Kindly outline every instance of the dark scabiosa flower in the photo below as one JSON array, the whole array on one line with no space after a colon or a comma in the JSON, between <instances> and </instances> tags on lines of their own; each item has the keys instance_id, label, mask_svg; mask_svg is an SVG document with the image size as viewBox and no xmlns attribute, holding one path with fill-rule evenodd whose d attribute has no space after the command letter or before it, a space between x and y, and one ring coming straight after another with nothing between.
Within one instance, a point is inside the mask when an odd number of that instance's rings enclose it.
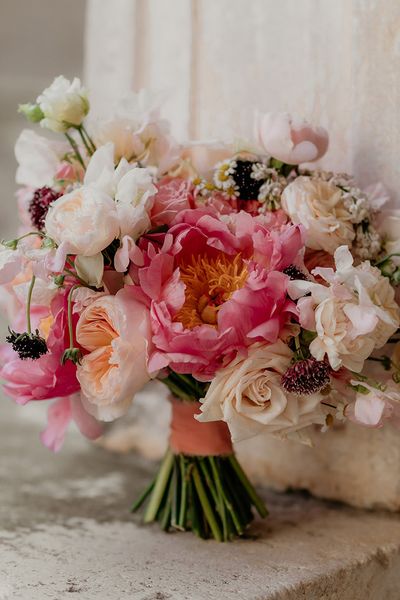
<instances>
[{"instance_id":1,"label":"dark scabiosa flower","mask_svg":"<svg viewBox=\"0 0 400 600\"><path fill-rule=\"evenodd\" d=\"M255 161L235 159L235 166L232 175L238 193L238 197L244 200L257 200L263 181L256 179L252 176L254 172L254 167L257 163Z\"/></svg>"},{"instance_id":2,"label":"dark scabiosa flower","mask_svg":"<svg viewBox=\"0 0 400 600\"><path fill-rule=\"evenodd\" d=\"M291 280L306 280L308 279L307 275L296 266L292 264L287 267L282 272L289 276Z\"/></svg>"},{"instance_id":3,"label":"dark scabiosa flower","mask_svg":"<svg viewBox=\"0 0 400 600\"><path fill-rule=\"evenodd\" d=\"M257 171L264 167L263 163L253 160L234 158L220 162L216 166L213 179L215 186L229 197L239 199L243 201L257 200L261 188L266 178L258 176Z\"/></svg>"},{"instance_id":4,"label":"dark scabiosa flower","mask_svg":"<svg viewBox=\"0 0 400 600\"><path fill-rule=\"evenodd\" d=\"M38 330L34 333L18 333L9 329L10 334L6 338L6 342L10 343L14 351L18 354L20 359L25 360L29 359L36 360L48 352L46 341L41 337Z\"/></svg>"},{"instance_id":5,"label":"dark scabiosa flower","mask_svg":"<svg viewBox=\"0 0 400 600\"><path fill-rule=\"evenodd\" d=\"M328 364L323 361L318 361L312 357L307 359L300 360L291 365L283 375L281 381L283 388L288 392L300 395L307 395L319 392L330 383L330 369Z\"/></svg>"},{"instance_id":6,"label":"dark scabiosa flower","mask_svg":"<svg viewBox=\"0 0 400 600\"><path fill-rule=\"evenodd\" d=\"M46 217L50 204L62 195L49 187L45 187L39 188L35 191L32 199L29 205L28 210L30 214L32 225L41 232L43 230Z\"/></svg>"}]
</instances>

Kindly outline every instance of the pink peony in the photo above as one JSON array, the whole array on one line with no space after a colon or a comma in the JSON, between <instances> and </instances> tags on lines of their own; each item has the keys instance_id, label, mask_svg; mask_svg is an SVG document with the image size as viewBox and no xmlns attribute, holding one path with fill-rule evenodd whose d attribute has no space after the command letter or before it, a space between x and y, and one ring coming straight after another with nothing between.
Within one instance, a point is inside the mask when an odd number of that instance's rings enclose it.
<instances>
[{"instance_id":1,"label":"pink peony","mask_svg":"<svg viewBox=\"0 0 400 600\"><path fill-rule=\"evenodd\" d=\"M258 341L274 343L297 310L286 293L288 277L280 271L297 261L303 242L300 227L287 226L275 231L244 212L231 215L226 222L221 222L210 210L198 209L179 213L175 224L163 238L142 244L143 258L142 265L131 269L131 275L136 285L133 292L137 298L149 305L155 350L150 357L149 370L154 371L168 366L180 373L190 373L202 380L210 380L219 368L231 360L238 352L245 353L248 346Z\"/></svg>"}]
</instances>

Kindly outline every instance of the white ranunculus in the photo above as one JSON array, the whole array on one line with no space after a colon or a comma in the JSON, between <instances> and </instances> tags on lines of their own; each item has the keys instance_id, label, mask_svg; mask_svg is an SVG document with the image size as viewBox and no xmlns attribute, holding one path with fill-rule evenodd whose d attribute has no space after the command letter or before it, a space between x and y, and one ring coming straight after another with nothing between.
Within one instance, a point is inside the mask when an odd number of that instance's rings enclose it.
<instances>
[{"instance_id":1,"label":"white ranunculus","mask_svg":"<svg viewBox=\"0 0 400 600\"><path fill-rule=\"evenodd\" d=\"M351 245L355 235L354 229L351 220L351 216L344 204L341 190L331 183L309 177L301 176L296 179L286 187L282 195L282 207L294 224L302 224L306 233L306 246L316 250L324 250L331 254L342 244Z\"/></svg>"},{"instance_id":2,"label":"white ranunculus","mask_svg":"<svg viewBox=\"0 0 400 600\"><path fill-rule=\"evenodd\" d=\"M15 147L15 155L18 165L16 176L16 182L21 185L37 188L52 184L56 172L59 166L61 158L65 153L68 148L67 144L51 141L42 136L37 135L33 130L25 129L21 133L17 140Z\"/></svg>"},{"instance_id":3,"label":"white ranunculus","mask_svg":"<svg viewBox=\"0 0 400 600\"><path fill-rule=\"evenodd\" d=\"M64 133L72 126L77 126L81 125L89 110L89 104L86 93L78 78L74 78L72 83L62 75L55 78L51 85L43 91L41 95L37 98L37 103L45 116L41 121L41 126L56 132Z\"/></svg>"},{"instance_id":4,"label":"white ranunculus","mask_svg":"<svg viewBox=\"0 0 400 600\"><path fill-rule=\"evenodd\" d=\"M115 202L110 196L92 186L82 186L59 198L51 204L45 220L45 229L48 236L58 244L67 244L69 253L86 256L92 256L97 254L107 247L113 240L119 236L119 226Z\"/></svg>"},{"instance_id":5,"label":"white ranunculus","mask_svg":"<svg viewBox=\"0 0 400 600\"><path fill-rule=\"evenodd\" d=\"M264 432L285 435L314 423L323 423L323 413L320 402L322 397L317 394L302 396L286 393L281 384L281 377L290 365L292 352L284 342L280 340L274 344L264 345L256 344L249 349L247 358L237 357L226 367L218 371L212 382L202 403L201 412L197 420L204 421L223 420L228 424L233 441L239 441Z\"/></svg>"}]
</instances>

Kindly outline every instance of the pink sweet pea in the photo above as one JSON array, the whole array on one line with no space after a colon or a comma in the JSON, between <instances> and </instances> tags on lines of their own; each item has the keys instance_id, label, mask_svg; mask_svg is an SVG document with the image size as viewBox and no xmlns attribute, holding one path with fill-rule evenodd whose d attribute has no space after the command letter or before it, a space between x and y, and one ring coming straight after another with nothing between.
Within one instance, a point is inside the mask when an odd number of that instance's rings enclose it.
<instances>
[{"instance_id":1,"label":"pink sweet pea","mask_svg":"<svg viewBox=\"0 0 400 600\"><path fill-rule=\"evenodd\" d=\"M74 421L83 435L92 440L98 438L102 433L102 427L95 418L88 414L83 407L79 395L75 394L74 395L63 397L56 400L48 407L48 423L46 428L41 434L41 441L46 447L55 452L59 451L63 445L67 429L71 421Z\"/></svg>"},{"instance_id":2,"label":"pink sweet pea","mask_svg":"<svg viewBox=\"0 0 400 600\"><path fill-rule=\"evenodd\" d=\"M0 378L5 381L4 388L5 392L19 404L24 404L33 400L42 400L68 396L78 391L80 387L76 377L76 366L69 360L65 365L61 365L61 357L65 348L69 345L66 304L67 300L67 293L58 295L52 300L51 313L54 320L47 341L48 353L33 361L29 360L22 360L8 347L3 350ZM75 324L78 318L75 314L73 318Z\"/></svg>"}]
</instances>

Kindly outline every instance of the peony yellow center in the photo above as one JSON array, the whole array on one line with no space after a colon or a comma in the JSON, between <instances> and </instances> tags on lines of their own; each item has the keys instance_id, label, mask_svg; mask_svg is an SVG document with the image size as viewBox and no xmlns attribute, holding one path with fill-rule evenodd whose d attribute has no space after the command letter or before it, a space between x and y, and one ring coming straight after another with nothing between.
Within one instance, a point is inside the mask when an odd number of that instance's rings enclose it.
<instances>
[{"instance_id":1,"label":"peony yellow center","mask_svg":"<svg viewBox=\"0 0 400 600\"><path fill-rule=\"evenodd\" d=\"M173 320L183 323L185 328L192 328L205 323L216 327L219 308L232 296L235 291L243 287L248 275L247 269L239 253L233 257L222 253L214 259L202 256L192 257L191 263L181 264L180 269L181 279L185 285L185 302Z\"/></svg>"}]
</instances>

